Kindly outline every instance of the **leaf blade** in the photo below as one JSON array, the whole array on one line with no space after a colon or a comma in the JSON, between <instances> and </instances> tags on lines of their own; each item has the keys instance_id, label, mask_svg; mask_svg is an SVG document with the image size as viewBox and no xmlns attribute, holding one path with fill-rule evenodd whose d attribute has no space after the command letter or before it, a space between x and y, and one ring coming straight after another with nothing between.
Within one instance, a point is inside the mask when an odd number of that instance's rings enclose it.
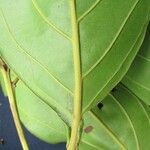
<instances>
[{"instance_id":1,"label":"leaf blade","mask_svg":"<svg viewBox=\"0 0 150 150\"><path fill-rule=\"evenodd\" d=\"M66 120L68 117L67 122L70 127L71 121L71 115L67 114L72 114L74 97L73 98L74 90L74 68L72 48L72 43L67 39L63 37L53 29L56 27L65 33L70 37L72 36L72 30L70 11L70 7L67 0L60 1L58 0L45 1L37 0L34 6L32 1L19 1L13 5L10 5L9 1L0 2L3 14L0 19L1 24L0 31L2 36L0 39L1 46L0 53L3 58L10 67L36 95L38 95L45 101ZM83 105L82 107L84 111L96 105L98 101L103 99L109 92L120 80L126 72L128 65L123 69L125 70L120 69L120 74L112 80L113 84L107 84L112 76L116 71L126 56L144 25L148 22L147 18L149 5L149 1L137 1L137 0L125 2L121 0L114 2L101 1L100 5L97 5L79 24L80 39L78 41L81 45L80 49L83 74L95 60L106 53L107 47L111 47L112 43L114 44L109 54L105 57L100 65L85 79L83 79ZM93 4L89 1L82 1L82 8L78 0L76 2L78 16L86 11ZM112 64L113 60L117 53L119 54L116 61ZM131 30L132 32L132 40L126 41L125 40L131 37ZM121 31L123 26L126 21L128 21L122 32ZM113 14L106 13L116 9ZM62 15L58 14L58 10L62 10ZM106 89L100 90L105 84L106 84ZM93 100L98 91L100 91L98 96ZM55 27L51 29L47 23ZM114 17L116 18L115 23L113 19L110 19ZM138 52L138 45L136 50L134 53ZM134 24L137 24L136 28L133 27ZM99 40L97 38L101 36L103 37ZM128 45L123 43L128 41ZM42 17L38 15L39 13L43 16ZM35 11L35 7L39 8ZM121 15L117 15L119 11ZM102 17L105 13L106 17ZM107 34L103 32L107 30ZM117 35L121 33L117 39ZM130 59L130 63L134 56ZM23 10L19 11L21 7ZM143 40L139 40L140 43ZM144 8L145 12L142 11ZM107 69L109 66L110 70ZM59 20L64 20L63 22Z\"/></svg>"},{"instance_id":2,"label":"leaf blade","mask_svg":"<svg viewBox=\"0 0 150 150\"><path fill-rule=\"evenodd\" d=\"M122 83L126 86L141 99L145 102L145 103L150 104L149 98L150 94L150 84L149 80L150 72L150 60L149 62L150 54L150 46L149 42L150 40L150 36L149 32L150 26L148 26L147 31L147 33L145 39L141 48L129 70L125 77L123 78Z\"/></svg>"}]
</instances>

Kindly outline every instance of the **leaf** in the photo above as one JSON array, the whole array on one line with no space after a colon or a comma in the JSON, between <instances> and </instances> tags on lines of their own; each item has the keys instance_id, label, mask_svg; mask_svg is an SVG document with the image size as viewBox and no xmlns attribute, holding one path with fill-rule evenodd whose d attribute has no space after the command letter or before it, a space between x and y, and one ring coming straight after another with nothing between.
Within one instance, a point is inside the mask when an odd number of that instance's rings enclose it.
<instances>
[{"instance_id":1,"label":"leaf","mask_svg":"<svg viewBox=\"0 0 150 150\"><path fill-rule=\"evenodd\" d=\"M120 85L116 88L118 89L110 95L105 98L102 102L103 106L101 109L97 108L94 108L92 112L87 112L84 117L85 117L85 125L84 129L89 126L93 126L93 130L89 133L83 132L82 141L81 139L80 149L83 150L87 149L90 150L102 150L100 149L123 150L146 150L150 145L149 141L150 137L150 109L128 90L124 87Z\"/></svg>"},{"instance_id":2,"label":"leaf","mask_svg":"<svg viewBox=\"0 0 150 150\"><path fill-rule=\"evenodd\" d=\"M149 142L150 134L150 111L149 107L142 102L128 90L124 86L119 85L114 92L108 96L98 105L100 108L96 107L91 111L85 113L84 118L84 123L83 132L79 149L82 150L89 149L87 150L113 149L115 150L126 149L130 150L145 149L150 146ZM16 88L17 104L19 109L19 113L22 121L25 126L29 129L29 131L39 138L47 142L52 143L66 141L66 129L64 124L54 111L44 103L20 81L19 82Z\"/></svg>"},{"instance_id":3,"label":"leaf","mask_svg":"<svg viewBox=\"0 0 150 150\"><path fill-rule=\"evenodd\" d=\"M75 95L83 95L82 102L79 100L78 104L82 104L82 111L84 112L90 109L106 96L109 92L121 79L128 69L130 64L135 56L143 39L144 34L149 18L149 0L115 0L117 1L100 0L94 1L88 0L76 0L76 8L75 13L72 5L73 1L63 0L36 0L22 0L20 1L6 0L0 2L1 13L0 14L0 48L0 54L4 60L21 80L41 99L56 111L58 115L62 117L64 121L70 125L72 118L72 110L76 107L73 103ZM78 78L82 77L83 85L81 83ZM84 92L77 90L82 87ZM80 63L80 56L81 58L81 66ZM77 20L75 16L77 13Z\"/></svg>"},{"instance_id":4,"label":"leaf","mask_svg":"<svg viewBox=\"0 0 150 150\"><path fill-rule=\"evenodd\" d=\"M147 30L147 33L143 44L141 48L134 61L125 77L123 78L122 83L126 86L136 95L142 100L149 105L150 105L150 79L149 81L150 75L150 24Z\"/></svg>"},{"instance_id":5,"label":"leaf","mask_svg":"<svg viewBox=\"0 0 150 150\"><path fill-rule=\"evenodd\" d=\"M23 123L30 132L31 130L32 134L33 134L39 138L47 142L54 143L56 143L66 141L66 129L64 122L59 118L54 110L52 110L50 106L49 106L40 99L24 85L20 80L18 83L15 91L17 100L17 104L20 117Z\"/></svg>"}]
</instances>

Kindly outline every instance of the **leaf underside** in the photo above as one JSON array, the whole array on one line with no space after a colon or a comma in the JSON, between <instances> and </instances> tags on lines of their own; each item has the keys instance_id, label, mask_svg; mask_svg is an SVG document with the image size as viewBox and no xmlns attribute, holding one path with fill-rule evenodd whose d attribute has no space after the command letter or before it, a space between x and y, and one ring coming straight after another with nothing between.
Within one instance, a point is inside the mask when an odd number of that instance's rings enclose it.
<instances>
[{"instance_id":1,"label":"leaf underside","mask_svg":"<svg viewBox=\"0 0 150 150\"><path fill-rule=\"evenodd\" d=\"M114 92L113 92L108 96L101 102L102 106L93 108L92 111L88 111L84 116L84 123L83 132L79 148L80 150L84 150L86 149L91 150L110 149L115 150L126 149L130 150L145 149L150 146L149 144L150 132L150 111L149 107L142 102L134 95L131 92L121 85L119 85ZM66 141L66 129L64 124L55 112L38 98L31 90L29 90L20 80L17 86L16 91L17 103L19 111L20 116L23 123L29 130L32 133L36 136L45 141L51 143L63 142Z\"/></svg>"},{"instance_id":2,"label":"leaf underside","mask_svg":"<svg viewBox=\"0 0 150 150\"><path fill-rule=\"evenodd\" d=\"M16 88L16 97L19 114L21 119L23 123L29 131L31 131L34 135L47 142L54 143L65 142L66 140L66 133L67 133L64 122L61 120L54 110L40 99L29 89L22 83L24 82L19 81Z\"/></svg>"},{"instance_id":3,"label":"leaf underside","mask_svg":"<svg viewBox=\"0 0 150 150\"><path fill-rule=\"evenodd\" d=\"M141 48L136 57L128 72L125 76L122 81L122 83L126 86L136 95L142 100L149 105L150 105L150 24L148 27L146 36Z\"/></svg>"},{"instance_id":4,"label":"leaf underside","mask_svg":"<svg viewBox=\"0 0 150 150\"><path fill-rule=\"evenodd\" d=\"M74 93L74 67L72 41L72 28L71 23L70 8L68 0L45 0L44 2L41 0L24 0L14 1L7 0L5 1L0 1L0 25L0 54L3 59L21 80L41 99L61 116L70 125L72 116ZM104 0L84 0L82 1L76 0L76 11L78 18L80 40L79 38L82 65L83 91L82 108L83 112L89 110L105 97L109 92L121 79L128 69L142 42L148 21L149 0L118 0L114 1Z\"/></svg>"},{"instance_id":5,"label":"leaf underside","mask_svg":"<svg viewBox=\"0 0 150 150\"><path fill-rule=\"evenodd\" d=\"M106 149L118 150L122 149L127 150L147 149L150 145L149 141L150 135L150 121L149 114L150 116L150 111L149 107L140 101L139 99L123 86L119 85L114 92L105 98L102 102L103 106L100 110L95 108L91 112L87 112L87 114L85 114L85 129L87 125L88 126L93 126L93 128L92 132L87 133L83 132L83 138L82 136L83 142L81 142L81 149L95 150Z\"/></svg>"}]
</instances>

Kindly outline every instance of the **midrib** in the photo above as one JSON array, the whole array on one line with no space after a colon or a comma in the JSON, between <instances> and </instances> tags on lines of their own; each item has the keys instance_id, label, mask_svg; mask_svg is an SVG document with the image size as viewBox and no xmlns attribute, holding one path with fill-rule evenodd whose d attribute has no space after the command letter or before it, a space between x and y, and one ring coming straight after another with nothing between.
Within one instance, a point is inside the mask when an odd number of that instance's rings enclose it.
<instances>
[{"instance_id":1,"label":"midrib","mask_svg":"<svg viewBox=\"0 0 150 150\"><path fill-rule=\"evenodd\" d=\"M76 144L78 137L79 128L81 119L81 111L82 105L81 107L82 85L81 67L80 53L80 49L79 34L77 18L76 9L76 4L75 0L71 0L69 1L70 5L71 20L72 32L72 40L71 38L72 43L73 53L74 71L74 79L75 83L74 90L74 102L73 113L72 128L70 142L70 144L68 148L69 150L73 150Z\"/></svg>"}]
</instances>

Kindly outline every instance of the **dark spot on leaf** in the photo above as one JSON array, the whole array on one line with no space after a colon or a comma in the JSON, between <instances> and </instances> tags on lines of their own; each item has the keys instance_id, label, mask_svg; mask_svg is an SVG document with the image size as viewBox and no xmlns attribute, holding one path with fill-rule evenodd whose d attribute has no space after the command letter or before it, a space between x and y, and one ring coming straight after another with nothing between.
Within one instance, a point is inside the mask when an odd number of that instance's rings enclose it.
<instances>
[{"instance_id":1,"label":"dark spot on leaf","mask_svg":"<svg viewBox=\"0 0 150 150\"><path fill-rule=\"evenodd\" d=\"M4 142L4 139L1 138L0 140L0 144L2 144L3 146Z\"/></svg>"},{"instance_id":2,"label":"dark spot on leaf","mask_svg":"<svg viewBox=\"0 0 150 150\"><path fill-rule=\"evenodd\" d=\"M8 68L6 64L3 65L3 66L6 72L8 69Z\"/></svg>"},{"instance_id":3,"label":"dark spot on leaf","mask_svg":"<svg viewBox=\"0 0 150 150\"><path fill-rule=\"evenodd\" d=\"M84 128L84 132L87 133L91 132L93 130L93 126L86 126L88 127Z\"/></svg>"},{"instance_id":4,"label":"dark spot on leaf","mask_svg":"<svg viewBox=\"0 0 150 150\"><path fill-rule=\"evenodd\" d=\"M117 91L117 88L114 88L110 91L113 92Z\"/></svg>"},{"instance_id":5,"label":"dark spot on leaf","mask_svg":"<svg viewBox=\"0 0 150 150\"><path fill-rule=\"evenodd\" d=\"M102 109L103 105L101 102L99 103L98 104L98 108L101 109Z\"/></svg>"},{"instance_id":6,"label":"dark spot on leaf","mask_svg":"<svg viewBox=\"0 0 150 150\"><path fill-rule=\"evenodd\" d=\"M58 6L59 9L61 6L60 4L56 6Z\"/></svg>"}]
</instances>

